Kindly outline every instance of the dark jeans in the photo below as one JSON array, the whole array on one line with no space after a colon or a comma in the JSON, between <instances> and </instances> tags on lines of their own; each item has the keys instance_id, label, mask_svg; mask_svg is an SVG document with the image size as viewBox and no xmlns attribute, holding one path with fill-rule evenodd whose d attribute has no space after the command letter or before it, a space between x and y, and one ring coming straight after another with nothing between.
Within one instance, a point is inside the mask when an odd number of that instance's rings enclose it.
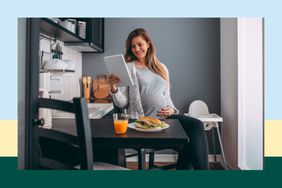
<instances>
[{"instance_id":1,"label":"dark jeans","mask_svg":"<svg viewBox=\"0 0 282 188\"><path fill-rule=\"evenodd\" d=\"M208 147L207 138L205 132L204 127L202 122L194 118L189 117L184 115L172 115L167 118L170 119L178 119L186 133L189 138L189 143L184 147L183 151L179 153L177 165L178 170L179 169L190 169L205 170L209 169L208 162Z\"/></svg>"}]
</instances>

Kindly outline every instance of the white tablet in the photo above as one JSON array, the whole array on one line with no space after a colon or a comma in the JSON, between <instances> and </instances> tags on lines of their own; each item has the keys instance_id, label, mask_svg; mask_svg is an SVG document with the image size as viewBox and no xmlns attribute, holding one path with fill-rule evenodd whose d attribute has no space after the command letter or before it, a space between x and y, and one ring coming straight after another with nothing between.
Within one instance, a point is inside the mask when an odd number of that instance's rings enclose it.
<instances>
[{"instance_id":1,"label":"white tablet","mask_svg":"<svg viewBox=\"0 0 282 188\"><path fill-rule=\"evenodd\" d=\"M122 54L117 54L119 55L108 56L104 57L104 61L107 68L109 74L113 74L119 77L121 81L118 85L119 86L132 86L133 84L133 82L127 66L123 56Z\"/></svg>"}]
</instances>

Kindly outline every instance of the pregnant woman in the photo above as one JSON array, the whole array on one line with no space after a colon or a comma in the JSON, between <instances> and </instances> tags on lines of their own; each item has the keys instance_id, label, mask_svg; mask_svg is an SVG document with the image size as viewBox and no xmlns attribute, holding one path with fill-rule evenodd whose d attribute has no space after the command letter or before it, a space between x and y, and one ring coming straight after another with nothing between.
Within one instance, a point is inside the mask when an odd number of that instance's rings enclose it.
<instances>
[{"instance_id":1,"label":"pregnant woman","mask_svg":"<svg viewBox=\"0 0 282 188\"><path fill-rule=\"evenodd\" d=\"M174 105L170 96L170 91L169 72L166 66L160 62L156 56L156 51L152 41L148 33L142 28L138 28L130 33L126 41L125 59L130 73L132 77L134 85L129 87L118 87L118 83L120 82L120 78L115 75L110 75L109 78L111 89L110 89L115 105L120 108L126 107L129 114L134 115L132 116L141 115L162 118L178 119L189 138L189 143L180 154L178 164L182 164L177 169L208 169L208 154L207 139L204 130L203 124L199 120L178 114L179 112Z\"/></svg>"}]
</instances>

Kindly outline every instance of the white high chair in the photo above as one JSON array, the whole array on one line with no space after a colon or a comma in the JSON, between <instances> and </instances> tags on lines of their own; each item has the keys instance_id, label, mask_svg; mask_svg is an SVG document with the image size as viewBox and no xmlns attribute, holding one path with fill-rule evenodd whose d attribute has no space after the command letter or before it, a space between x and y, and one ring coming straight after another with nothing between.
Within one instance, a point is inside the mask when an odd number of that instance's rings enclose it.
<instances>
[{"instance_id":1,"label":"white high chair","mask_svg":"<svg viewBox=\"0 0 282 188\"><path fill-rule=\"evenodd\" d=\"M219 141L222 155L224 168L227 169L226 161L224 151L223 149L221 137L219 129L219 122L223 122L223 118L214 113L210 114L207 106L206 103L200 100L195 100L190 104L188 113L185 113L185 115L195 118L203 122L205 130L211 130L212 128L216 128ZM215 146L215 142L213 142L213 149ZM215 162L216 160L216 154L214 154L215 158ZM214 149L214 151L215 153L215 149Z\"/></svg>"}]
</instances>

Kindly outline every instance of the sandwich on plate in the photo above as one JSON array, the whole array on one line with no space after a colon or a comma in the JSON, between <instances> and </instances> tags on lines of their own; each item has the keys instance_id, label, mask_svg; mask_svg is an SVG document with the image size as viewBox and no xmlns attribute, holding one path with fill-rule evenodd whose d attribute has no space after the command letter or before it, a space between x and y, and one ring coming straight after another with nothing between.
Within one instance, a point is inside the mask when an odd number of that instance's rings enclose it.
<instances>
[{"instance_id":1,"label":"sandwich on plate","mask_svg":"<svg viewBox=\"0 0 282 188\"><path fill-rule=\"evenodd\" d=\"M161 129L165 127L166 125L166 123L158 119L153 117L143 116L141 117L140 117L136 120L135 125L137 128L146 129Z\"/></svg>"}]
</instances>

